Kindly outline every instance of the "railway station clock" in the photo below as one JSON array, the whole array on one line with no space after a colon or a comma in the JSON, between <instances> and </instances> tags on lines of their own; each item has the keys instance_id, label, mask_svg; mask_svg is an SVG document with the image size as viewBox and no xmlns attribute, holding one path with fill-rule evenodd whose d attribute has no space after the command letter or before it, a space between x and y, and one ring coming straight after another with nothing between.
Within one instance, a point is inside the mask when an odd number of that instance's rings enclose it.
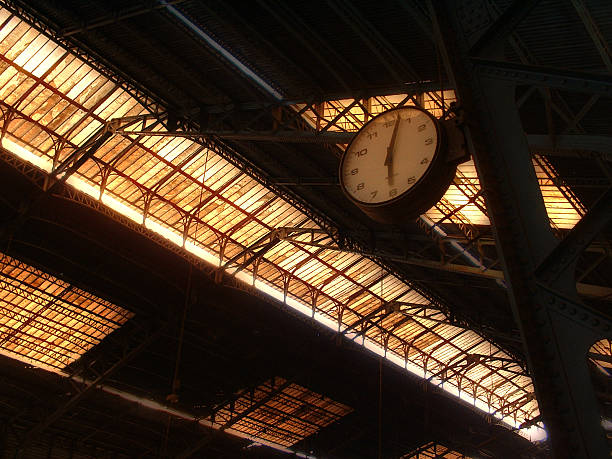
<instances>
[{"instance_id":1,"label":"railway station clock","mask_svg":"<svg viewBox=\"0 0 612 459\"><path fill-rule=\"evenodd\" d=\"M346 149L341 161L339 174L341 187L348 198L373 220L386 223L398 223L415 218L438 202L450 185L455 175L457 164L466 159L462 136L458 128L448 122L441 123L427 111L416 107L407 106L388 110L374 117L359 130Z\"/></svg>"}]
</instances>

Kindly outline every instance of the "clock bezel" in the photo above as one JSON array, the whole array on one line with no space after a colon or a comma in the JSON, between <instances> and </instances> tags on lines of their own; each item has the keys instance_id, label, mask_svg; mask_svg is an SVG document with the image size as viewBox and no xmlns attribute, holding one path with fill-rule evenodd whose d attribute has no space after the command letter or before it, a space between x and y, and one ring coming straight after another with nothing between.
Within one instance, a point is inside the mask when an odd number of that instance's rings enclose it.
<instances>
[{"instance_id":1,"label":"clock bezel","mask_svg":"<svg viewBox=\"0 0 612 459\"><path fill-rule=\"evenodd\" d=\"M404 199L408 195L413 192L428 175L439 157L443 144L444 140L443 136L444 132L438 119L426 110L415 106L404 106L400 107L395 107L385 111L375 116L360 128L350 142L344 152L339 167L339 179L342 191L353 203L362 208L372 208L386 207ZM428 166L415 183L408 189L394 197L386 200L375 203L361 201L354 197L349 191L344 182L343 166L353 144L367 128L379 118L393 112L403 110L415 110L423 113L430 118L434 125L436 130L436 147Z\"/></svg>"}]
</instances>

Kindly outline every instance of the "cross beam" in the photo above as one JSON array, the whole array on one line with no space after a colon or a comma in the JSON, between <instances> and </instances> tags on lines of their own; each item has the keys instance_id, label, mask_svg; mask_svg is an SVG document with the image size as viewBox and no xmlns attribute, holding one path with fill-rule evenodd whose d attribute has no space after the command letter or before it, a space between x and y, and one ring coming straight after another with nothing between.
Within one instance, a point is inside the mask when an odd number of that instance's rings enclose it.
<instances>
[{"instance_id":1,"label":"cross beam","mask_svg":"<svg viewBox=\"0 0 612 459\"><path fill-rule=\"evenodd\" d=\"M159 337L163 329L158 329L109 368L91 382L85 382L86 387L71 398L65 403L27 432L21 442L20 448L22 449L30 443L35 440L51 425L62 417L66 413L73 408L84 398L88 395L118 370L127 364L137 356Z\"/></svg>"},{"instance_id":2,"label":"cross beam","mask_svg":"<svg viewBox=\"0 0 612 459\"><path fill-rule=\"evenodd\" d=\"M466 33L470 26L451 1L435 2L429 4L447 70L452 76L460 102L465 111L467 123L466 136L469 150L474 155L509 290L510 302L521 332L543 420L548 431L555 457L595 458L608 456L609 451L601 425L598 405L590 378L586 355L593 342L612 335L612 324L609 319L588 309L578 298L575 289L574 273L567 264L558 265L558 274L551 275L550 257L565 251L553 236L534 171L514 96L516 83L528 83L605 94L612 93L612 78L573 72L552 70L510 63L469 59L470 45ZM585 238L573 247L578 252L590 238L589 231L596 232L608 221L595 206L593 219L586 218L584 225L590 229L585 236L580 228L570 234L568 240Z\"/></svg>"}]
</instances>

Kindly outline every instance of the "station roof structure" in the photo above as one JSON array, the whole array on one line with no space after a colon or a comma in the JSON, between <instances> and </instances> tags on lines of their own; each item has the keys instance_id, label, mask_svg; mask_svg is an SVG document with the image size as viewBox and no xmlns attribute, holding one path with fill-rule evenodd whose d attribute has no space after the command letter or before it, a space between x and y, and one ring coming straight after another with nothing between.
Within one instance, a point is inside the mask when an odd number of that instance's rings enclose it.
<instances>
[{"instance_id":1,"label":"station roof structure","mask_svg":"<svg viewBox=\"0 0 612 459\"><path fill-rule=\"evenodd\" d=\"M420 106L442 120L458 118L461 102L434 31L432 2L202 2L187 0L133 3L0 1L0 158L3 220L0 235L0 370L10 389L1 394L6 444L25 457L97 451L93 456L230 457L545 457L549 452L543 417L498 246L483 187L473 159L461 164L448 191L434 207L407 224L375 223L350 204L338 186L338 162L353 134L378 112L405 105ZM505 40L507 64L529 65L542 73L519 81L516 96L533 169L554 237L564 240L610 186L612 147L608 108L611 72L612 11L596 2L534 2ZM589 308L607 317L612 294L609 225L577 259L576 291ZM612 353L609 340L598 340L585 357L606 418ZM475 37L517 5L504 1L482 0L461 13L472 16ZM590 72L595 90L576 89L574 73L552 88L542 84L543 66ZM46 401L37 408L22 396Z\"/></svg>"}]
</instances>

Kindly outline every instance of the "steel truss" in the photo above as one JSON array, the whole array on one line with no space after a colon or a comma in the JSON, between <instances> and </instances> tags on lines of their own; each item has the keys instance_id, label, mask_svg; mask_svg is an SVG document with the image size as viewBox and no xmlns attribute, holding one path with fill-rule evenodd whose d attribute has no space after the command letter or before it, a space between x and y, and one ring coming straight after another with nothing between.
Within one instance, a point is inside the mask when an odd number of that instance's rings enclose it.
<instances>
[{"instance_id":1,"label":"steel truss","mask_svg":"<svg viewBox=\"0 0 612 459\"><path fill-rule=\"evenodd\" d=\"M85 50L82 45L77 46L61 32L58 32L59 28L50 27L48 23L42 20L29 9L27 3L13 0L2 0L2 5L18 17L25 19L25 20L39 31L51 37L72 53L77 56L93 68L125 90L136 97L143 105L146 109L153 113L158 112L160 105L160 99L154 96L139 85L133 83L126 78L119 77L113 72L108 69L105 65L101 64L102 60L89 50Z\"/></svg>"},{"instance_id":2,"label":"steel truss","mask_svg":"<svg viewBox=\"0 0 612 459\"><path fill-rule=\"evenodd\" d=\"M141 118L135 121L143 121L162 122L165 128L173 128L178 131L188 131L193 128L191 135L198 137L200 142L204 147L209 148L233 164L238 165L250 175L257 178L260 182L265 184L298 208L302 210L316 222L321 223L321 227L327 229L331 235L334 231L333 225L323 216L317 214L306 206L299 198L274 185L274 183L249 162L228 145L223 142L223 139L216 139L201 138L200 127L195 124L191 124L188 119L184 119L178 114L173 114L166 112L162 112L158 110L156 113L157 120ZM249 121L250 117L246 115L247 121L247 126L253 126L253 130L261 128L257 124L262 121L264 128L270 127L265 123L277 122L277 127L282 124L295 128L297 133L298 127L304 127L303 123L299 125L293 125L300 117L296 116L296 113L291 111L287 114L287 118L283 117L279 118L275 113L279 109L270 109L271 114L262 109L264 113L259 120L253 120ZM131 221L124 217L120 217L129 225L136 228L137 232L150 233L165 246L184 256L189 256L185 251L175 246L163 238L152 233L144 230L143 226ZM106 207L93 199L81 196L74 199L91 202L92 207L96 207L100 210L108 215L114 212L102 208ZM155 190L140 188L145 199L148 203L154 197ZM182 234L187 234L188 227L193 220L193 215L188 215L183 212L180 214L184 217L185 225L185 230ZM241 119L239 116L229 115L225 117L222 111L220 117L215 116L213 122L222 127L224 121L219 121L219 117ZM351 237L343 237L340 241L345 246L349 245L359 246ZM103 174L109 174L112 169L112 165L99 163ZM150 128L144 131L147 135L151 135L155 132L151 124L145 124L145 127ZM221 241L220 247L224 247L223 242L227 242L227 236L216 232ZM417 285L417 291L430 300L432 299L432 294L422 292ZM434 301L440 309L447 311L448 309L443 306L442 303L434 298ZM283 273L288 283L291 279L291 273ZM121 134L126 136L137 135L127 130ZM370 319L367 326L379 326ZM62 191L62 194L66 193L81 194L73 190L69 191ZM125 124L117 126L113 126L114 129L126 128ZM353 104L363 104L358 99L354 99ZM196 264L204 264L195 257L191 257L196 260ZM254 265L257 261L258 257L251 257ZM221 252L218 257L223 260L223 253ZM264 123L262 119L266 117L270 118ZM101 193L104 193L104 186L101 186ZM132 180L132 183L138 187L138 184ZM312 291L313 298L317 292ZM95 161L95 155L90 158ZM146 210L143 219L147 217ZM313 315L315 308L315 304L313 304ZM410 282L410 285L414 286L414 282ZM256 279L256 270L253 278ZM176 136L176 131L171 135ZM114 131L119 134L122 131ZM403 91L407 91L404 86ZM450 313L448 317L453 317ZM61 187L67 189L70 187ZM130 177L122 177L128 179ZM246 288L243 284L242 288ZM180 212L181 210L175 209Z\"/></svg>"},{"instance_id":3,"label":"steel truss","mask_svg":"<svg viewBox=\"0 0 612 459\"><path fill-rule=\"evenodd\" d=\"M287 201L303 212L321 227L330 233L338 232L332 222L325 217L315 212L304 204L302 200L282 187L276 186L272 180L263 174L259 170L232 148L220 139L204 139L197 135L195 139L203 148L207 148L270 188ZM159 115L143 115L114 119L106 122L97 135L104 135L104 139L108 139L108 134L118 135L117 130L140 127L148 135L158 129L166 130L163 126L167 124L170 116L167 112ZM164 198L156 195L155 191L142 188L134 179L114 170L113 164L103 163L95 157L95 148L89 148L84 155L82 147L71 145L69 141L54 133L48 132L57 144L56 155L60 145L67 145L78 151L78 155L70 155L70 162L79 161L79 165L89 159L97 163L101 170L102 177L108 177L113 171L140 188L145 202L150 203L154 197L164 200ZM185 237L188 233L190 226L196 222L206 226L218 236L221 250L218 255L221 260L224 255L224 250L230 238L197 218L196 214L207 201L205 200L187 216L182 209L174 208L183 216L182 220L185 224L182 233ZM448 310L448 308L440 298L411 281L404 276L398 275L404 281L410 284L413 289L439 307ZM25 118L24 114L12 107L5 111L12 116L4 119L3 129L6 129L7 121L16 118ZM348 244L352 247L359 247L360 243L350 237L343 237L344 245ZM379 265L387 270L392 271L382 260L378 260ZM85 142L86 147L101 139L95 136L90 142ZM104 194L106 179L104 179L101 187L100 194ZM143 216L143 222L148 217L147 206ZM106 207L94 200L96 208ZM219 196L223 189L216 190L214 196ZM128 131L122 135L129 136ZM95 146L100 147L103 141ZM317 298L314 291L312 297ZM290 280L290 273L286 273ZM154 238L165 239L158 236ZM195 265L201 265L200 261Z\"/></svg>"},{"instance_id":4,"label":"steel truss","mask_svg":"<svg viewBox=\"0 0 612 459\"><path fill-rule=\"evenodd\" d=\"M330 234L325 230L314 228L288 227L279 227L267 234L226 261L218 273L217 280L224 270L228 270L234 276L249 266L254 264L276 245L282 241L289 241L297 245L353 253L374 258L379 258L395 262L466 275L498 280L504 280L504 272L493 268L479 267L453 263L453 259L459 255L446 260L436 261L426 258L420 258L388 252L382 249L377 249L373 251L365 251L356 246L352 246L346 242L342 234L337 232ZM612 296L612 288L608 287L589 284L577 283L578 293L585 296L603 299ZM607 257L607 252L603 249L586 247L585 250L600 251ZM454 238L444 238L443 243L458 241ZM468 245L473 241L468 240Z\"/></svg>"},{"instance_id":5,"label":"steel truss","mask_svg":"<svg viewBox=\"0 0 612 459\"><path fill-rule=\"evenodd\" d=\"M165 325L157 325L153 330L143 329L131 339L137 343L130 346L127 342L123 354L116 361L104 368L96 370L83 362L77 363L69 376L70 382L77 393L54 411L48 414L21 437L19 444L19 450L23 450L29 445L39 439L42 433L76 406L86 397L101 385L118 370L127 364L141 353L158 338L165 328ZM87 374L92 372L96 376L92 379L88 379Z\"/></svg>"},{"instance_id":6,"label":"steel truss","mask_svg":"<svg viewBox=\"0 0 612 459\"><path fill-rule=\"evenodd\" d=\"M70 199L92 208L137 232L147 237L184 258L191 263L210 278L229 287L241 289L278 307L279 303L269 296L250 285L238 280L233 276L219 276L219 269L191 254L184 249L138 223L116 212L97 200L69 186L62 186L55 191L54 196ZM406 316L396 326L400 326L408 321L421 318L449 324L458 327L459 333L475 328L473 324L456 316L453 312L442 303L432 302L426 305L411 305L400 313ZM359 317L364 320L355 334L355 338L365 333L369 328L378 327L385 337L383 345L386 349L390 339L402 339L393 334L393 330L385 330L380 323L381 316L376 317ZM281 305L283 309L304 321L311 323L325 331L330 332L311 318L309 319L296 311ZM340 238L344 247L359 247L350 239ZM392 313L396 306L392 304L386 306L387 311L383 311L383 315ZM0 159L15 156L0 149ZM405 344L404 348L406 360L411 349L410 342ZM496 334L491 330L481 329L483 336ZM442 338L440 345L442 345L455 337ZM43 176L47 174L33 166L29 166ZM517 338L510 336L497 337L513 341ZM253 279L257 278L257 269L253 268ZM449 375L461 378L458 371ZM517 358L515 363L521 366L521 360ZM287 279L291 279L291 273L287 273ZM313 314L317 310L313 302ZM436 311L441 315L436 317ZM464 370L470 369L466 366Z\"/></svg>"},{"instance_id":7,"label":"steel truss","mask_svg":"<svg viewBox=\"0 0 612 459\"><path fill-rule=\"evenodd\" d=\"M118 125L112 129L116 134L184 137L196 140L212 138L240 141L264 141L298 143L325 143L334 145L350 143L356 129L348 130L342 124L350 110L356 108L362 111L366 119L375 116L371 108L372 100L389 95L406 94L396 106L401 106L409 102L419 105L423 94L428 94L433 102L445 113L449 111L448 107L436 92L441 90L440 85L429 83L416 83L395 88L382 88L376 91L362 91L345 98L345 106L331 119L324 116L325 106L329 101L336 100L341 96L332 94L299 100L264 103L257 103L204 106L195 114L183 115L171 112L158 112L150 116L151 120L163 120L167 130L151 129L144 123L139 129ZM313 113L315 118L313 127L302 116L307 113Z\"/></svg>"},{"instance_id":8,"label":"steel truss","mask_svg":"<svg viewBox=\"0 0 612 459\"><path fill-rule=\"evenodd\" d=\"M587 364L587 352L594 342L612 335L612 322L610 318L587 307L578 298L574 281L575 264L582 251L612 219L612 190L607 191L561 243L557 243L548 224L548 219L530 161L530 157L514 98L514 83L528 81L549 86L607 94L612 90L612 80L567 73L562 75L515 64L470 59L470 42L465 38L470 27L459 5L430 3L429 4L438 43L442 48L444 60L455 84L467 119L473 119L467 131L468 147L474 156L487 201L489 211L510 292L510 300L521 331L543 419L549 433L555 457L605 458L609 451L603 435L598 408Z\"/></svg>"},{"instance_id":9,"label":"steel truss","mask_svg":"<svg viewBox=\"0 0 612 459\"><path fill-rule=\"evenodd\" d=\"M381 258L397 262L462 274L495 279L503 279L503 272L495 270L483 270L479 268L450 263L441 263L426 259L399 255L379 250L367 252L354 245L337 231L331 234L325 230L314 228L280 227L275 229L239 252L218 269L216 279L219 283L223 278L223 273L227 272L233 277L247 267L253 265L252 273L257 276L257 263L273 247L283 241L288 241L299 246L353 253L373 258ZM382 305L365 316L362 316L343 330L342 334L346 336L351 334L351 341L365 335L367 331L374 327L381 327L380 321L394 312L406 316L396 327L412 319L424 319L438 323L447 324L466 329L474 329L485 335L513 341L519 338L509 333L504 334L483 325L477 325L459 317L450 310L435 304L426 305L396 301L390 301ZM589 294L599 294L612 293L610 288L610 292L597 290ZM284 295L288 295L287 282ZM448 238L449 243L455 239ZM522 364L517 359L515 363Z\"/></svg>"}]
</instances>

